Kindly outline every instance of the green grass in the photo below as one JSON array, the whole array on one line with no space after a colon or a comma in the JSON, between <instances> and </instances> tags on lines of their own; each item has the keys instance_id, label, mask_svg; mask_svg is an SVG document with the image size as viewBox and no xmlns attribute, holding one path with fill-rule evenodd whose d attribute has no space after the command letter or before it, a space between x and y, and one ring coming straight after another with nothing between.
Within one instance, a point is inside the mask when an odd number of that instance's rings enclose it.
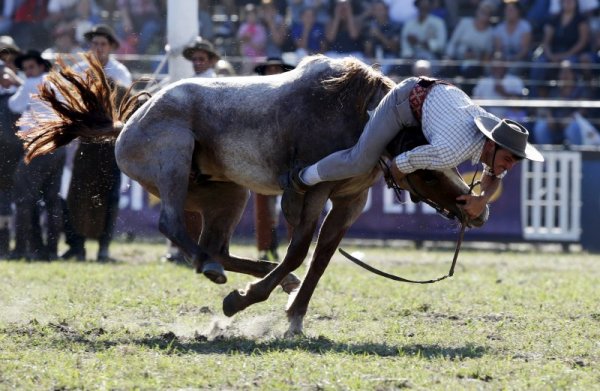
<instances>
[{"instance_id":1,"label":"green grass","mask_svg":"<svg viewBox=\"0 0 600 391\"><path fill-rule=\"evenodd\" d=\"M229 273L229 283L219 287L186 267L159 262L165 244L116 243L112 254L121 261L111 264L64 262L0 262L0 389L350 389L381 390L405 388L430 389L568 389L587 390L600 388L600 256L583 254L463 251L454 277L432 285L413 285L393 282L371 274L336 255L314 294L305 322L305 338L283 339L287 324L283 309L288 297L278 288L267 302L258 304L229 319L221 314L221 299L234 288L241 288L253 278ZM365 253L365 259L375 266L409 278L432 278L446 273L453 252L396 248L348 248ZM249 246L237 246L232 252L252 256L256 252Z\"/></svg>"}]
</instances>

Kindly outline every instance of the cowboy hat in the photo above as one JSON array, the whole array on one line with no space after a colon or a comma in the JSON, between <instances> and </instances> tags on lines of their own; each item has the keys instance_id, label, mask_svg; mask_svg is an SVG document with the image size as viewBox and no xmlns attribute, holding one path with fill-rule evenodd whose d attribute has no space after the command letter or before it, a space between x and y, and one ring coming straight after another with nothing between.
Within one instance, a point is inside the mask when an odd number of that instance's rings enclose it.
<instances>
[{"instance_id":1,"label":"cowboy hat","mask_svg":"<svg viewBox=\"0 0 600 391\"><path fill-rule=\"evenodd\" d=\"M47 72L52 68L51 62L43 58L40 52L36 50L29 50L25 53L21 54L15 58L15 65L18 69L23 70L22 66L24 61L29 60L35 60L39 64L44 66Z\"/></svg>"},{"instance_id":2,"label":"cowboy hat","mask_svg":"<svg viewBox=\"0 0 600 391\"><path fill-rule=\"evenodd\" d=\"M488 138L493 141L498 145L506 149L515 155L519 157L534 161L544 161L543 155L532 145L527 141L529 134L526 128L517 122L509 119L505 119L499 120L492 118L480 116L475 119L475 123L479 130Z\"/></svg>"},{"instance_id":3,"label":"cowboy hat","mask_svg":"<svg viewBox=\"0 0 600 391\"><path fill-rule=\"evenodd\" d=\"M93 37L98 35L106 37L113 46L118 49L120 45L119 41L115 33L111 27L107 25L103 24L99 24L94 26L88 31L84 33L84 37L87 41L91 41Z\"/></svg>"},{"instance_id":4,"label":"cowboy hat","mask_svg":"<svg viewBox=\"0 0 600 391\"><path fill-rule=\"evenodd\" d=\"M200 37L196 37L191 45L185 48L182 53L183 57L188 60L192 61L192 56L195 51L203 51L209 54L209 57L213 58L220 59L220 55L214 48L213 44L209 41Z\"/></svg>"},{"instance_id":5,"label":"cowboy hat","mask_svg":"<svg viewBox=\"0 0 600 391\"><path fill-rule=\"evenodd\" d=\"M284 72L286 72L295 69L295 67L291 65L284 62L281 58L275 57L268 57L266 62L258 65L254 68L254 72L263 76L268 66L280 66Z\"/></svg>"},{"instance_id":6,"label":"cowboy hat","mask_svg":"<svg viewBox=\"0 0 600 391\"><path fill-rule=\"evenodd\" d=\"M1 36L0 37L0 53L10 53L18 55L22 53L20 49L16 44L13 38L9 36L5 35Z\"/></svg>"}]
</instances>

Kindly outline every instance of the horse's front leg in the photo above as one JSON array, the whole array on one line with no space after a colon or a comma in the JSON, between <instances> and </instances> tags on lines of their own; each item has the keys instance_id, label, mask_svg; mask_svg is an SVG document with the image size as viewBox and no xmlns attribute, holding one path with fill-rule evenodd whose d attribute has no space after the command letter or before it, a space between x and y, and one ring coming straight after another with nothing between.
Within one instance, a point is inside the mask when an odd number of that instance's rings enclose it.
<instances>
[{"instance_id":1,"label":"horse's front leg","mask_svg":"<svg viewBox=\"0 0 600 391\"><path fill-rule=\"evenodd\" d=\"M223 301L223 311L225 315L231 316L253 304L264 301L268 298L277 285L287 276L299 267L305 259L322 209L327 199L329 190L326 186L306 194L304 212L298 225L294 228L291 240L285 256L281 263L261 280L249 284L245 290L236 290L231 292Z\"/></svg>"},{"instance_id":2,"label":"horse's front leg","mask_svg":"<svg viewBox=\"0 0 600 391\"><path fill-rule=\"evenodd\" d=\"M362 211L367 199L368 189L356 195L332 200L333 206L326 218L319 234L315 251L312 261L299 290L289 297L288 304L286 311L290 324L285 336L290 337L303 334L303 321L310 300L318 282L325 271L334 253L347 230L358 217Z\"/></svg>"}]
</instances>

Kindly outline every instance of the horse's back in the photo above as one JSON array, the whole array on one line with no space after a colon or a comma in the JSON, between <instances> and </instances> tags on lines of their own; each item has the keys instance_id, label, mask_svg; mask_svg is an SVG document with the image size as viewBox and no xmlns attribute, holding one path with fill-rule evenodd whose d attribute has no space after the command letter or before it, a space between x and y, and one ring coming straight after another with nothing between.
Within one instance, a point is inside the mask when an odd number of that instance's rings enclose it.
<instances>
[{"instance_id":1,"label":"horse's back","mask_svg":"<svg viewBox=\"0 0 600 391\"><path fill-rule=\"evenodd\" d=\"M117 156L120 162L133 154L145 153L157 156L172 144L169 138L192 136L198 164L201 172L215 180L232 181L261 193L274 194L279 192L277 177L292 165L310 163L335 150L351 145L356 139L363 126L354 108L340 106L340 98L326 91L322 84L323 80L341 75L345 71L343 62L322 57L314 57L301 64L294 70L278 75L206 79L200 78L182 80L163 89L142 106L128 121L118 141ZM141 142L159 136L161 141Z\"/></svg>"}]
</instances>

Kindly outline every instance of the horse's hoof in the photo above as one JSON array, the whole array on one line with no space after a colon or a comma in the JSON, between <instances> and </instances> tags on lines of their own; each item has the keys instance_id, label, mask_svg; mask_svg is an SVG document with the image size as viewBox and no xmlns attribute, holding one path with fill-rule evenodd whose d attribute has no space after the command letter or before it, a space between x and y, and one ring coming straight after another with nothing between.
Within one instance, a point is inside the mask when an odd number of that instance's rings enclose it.
<instances>
[{"instance_id":1,"label":"horse's hoof","mask_svg":"<svg viewBox=\"0 0 600 391\"><path fill-rule=\"evenodd\" d=\"M224 284L228 281L223 267L220 263L216 262L205 262L202 267L202 272L208 279L217 284Z\"/></svg>"},{"instance_id":2,"label":"horse's hoof","mask_svg":"<svg viewBox=\"0 0 600 391\"><path fill-rule=\"evenodd\" d=\"M290 273L281 281L280 285L284 291L288 294L289 294L301 286L301 280L297 277L294 274Z\"/></svg>"},{"instance_id":3,"label":"horse's hoof","mask_svg":"<svg viewBox=\"0 0 600 391\"><path fill-rule=\"evenodd\" d=\"M302 330L301 329L299 330L293 329L290 327L284 334L284 338L289 339L301 338L304 337L304 334Z\"/></svg>"},{"instance_id":4,"label":"horse's hoof","mask_svg":"<svg viewBox=\"0 0 600 391\"><path fill-rule=\"evenodd\" d=\"M247 307L243 302L243 297L238 290L234 290L227 295L223 300L222 308L225 316L230 317Z\"/></svg>"}]
</instances>

